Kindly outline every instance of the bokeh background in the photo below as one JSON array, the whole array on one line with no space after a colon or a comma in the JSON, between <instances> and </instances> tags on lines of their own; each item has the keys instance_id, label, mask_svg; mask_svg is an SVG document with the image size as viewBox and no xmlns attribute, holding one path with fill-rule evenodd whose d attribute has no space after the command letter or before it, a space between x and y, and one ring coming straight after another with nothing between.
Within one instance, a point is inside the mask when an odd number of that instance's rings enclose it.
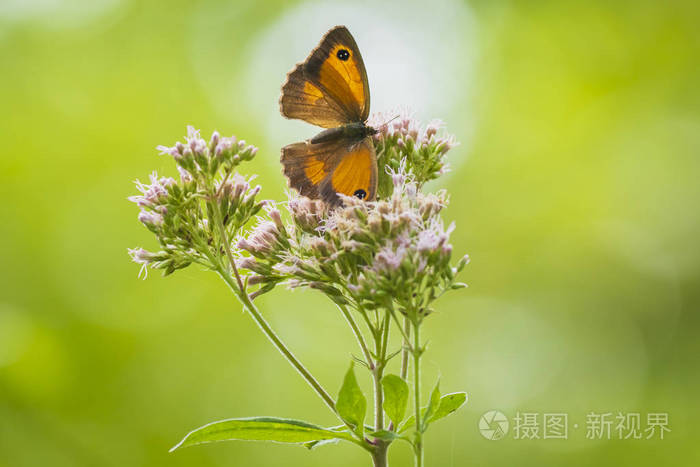
<instances>
[{"instance_id":1,"label":"bokeh background","mask_svg":"<svg viewBox=\"0 0 700 467\"><path fill-rule=\"evenodd\" d=\"M368 466L364 453L345 443L308 452L302 447L229 442L167 453L186 431L213 420L237 416L276 415L333 425L334 418L266 340L215 275L192 267L165 279L154 272L143 282L126 254L127 247L154 246L153 238L136 220L137 209L125 199L135 191L131 182L155 170L172 175L174 166L154 148L181 139L187 124L240 136L261 149L250 171L258 174L266 197L282 199L286 185L278 167L279 146L310 136L316 129L278 116L277 97L286 72L305 57L328 27L345 23L354 34L367 63L375 112L410 106L419 119L441 118L462 143L450 154L454 170L435 185L449 188L453 201L445 216L456 221L455 251L473 257L462 278L471 286L444 298L427 324L426 382L441 375L444 391L467 390L470 400L463 410L430 429L426 455L429 466L692 465L700 464L700 315L700 90L700 5L697 1L507 2L450 0L371 2L56 0L2 0L0 8L0 466ZM336 309L315 293L279 289L259 300L262 311L329 390L335 394L355 343ZM495 408L512 418L518 412L569 413L569 440L485 440L476 428L480 415ZM668 412L671 432L662 440L586 440L586 413ZM411 465L408 447L397 444L391 452L392 465Z\"/></svg>"}]
</instances>

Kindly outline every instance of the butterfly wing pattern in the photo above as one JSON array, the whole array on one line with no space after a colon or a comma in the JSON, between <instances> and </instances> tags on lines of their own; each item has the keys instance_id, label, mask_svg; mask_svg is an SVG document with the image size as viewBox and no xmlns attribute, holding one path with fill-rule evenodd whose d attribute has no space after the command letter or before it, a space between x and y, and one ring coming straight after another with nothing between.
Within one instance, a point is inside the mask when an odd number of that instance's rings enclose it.
<instances>
[{"instance_id":1,"label":"butterfly wing pattern","mask_svg":"<svg viewBox=\"0 0 700 467\"><path fill-rule=\"evenodd\" d=\"M328 130L307 141L289 145L282 148L281 164L291 186L305 196L322 199L332 204L340 204L337 193L373 201L376 195L377 175L376 153L370 136L376 131L364 124L369 114L370 96L365 66L355 40L345 26L338 26L329 31L305 61L294 68L288 75L282 89L280 108L282 115L288 118L300 119Z\"/></svg>"},{"instance_id":2,"label":"butterfly wing pattern","mask_svg":"<svg viewBox=\"0 0 700 467\"><path fill-rule=\"evenodd\" d=\"M299 64L293 71L288 74L287 80L283 86L280 101L281 112L283 116L293 119L299 119L323 128L334 128L347 123L346 116L341 106L329 94L324 92L319 86L305 77L304 64Z\"/></svg>"},{"instance_id":3,"label":"butterfly wing pattern","mask_svg":"<svg viewBox=\"0 0 700 467\"><path fill-rule=\"evenodd\" d=\"M286 146L282 150L283 171L290 183L301 195L316 199L321 198L332 204L338 204L337 193L369 200L373 200L376 196L377 176L377 165L376 156L371 138L366 137L358 141L338 137L322 142L314 143L310 141L296 143Z\"/></svg>"}]
</instances>

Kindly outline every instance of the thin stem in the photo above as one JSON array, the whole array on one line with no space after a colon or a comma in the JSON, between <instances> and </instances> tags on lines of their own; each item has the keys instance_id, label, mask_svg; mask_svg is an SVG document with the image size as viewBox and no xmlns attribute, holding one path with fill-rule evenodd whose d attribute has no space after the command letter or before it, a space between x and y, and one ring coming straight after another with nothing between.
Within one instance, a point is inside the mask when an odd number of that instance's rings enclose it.
<instances>
[{"instance_id":1,"label":"thin stem","mask_svg":"<svg viewBox=\"0 0 700 467\"><path fill-rule=\"evenodd\" d=\"M404 326L402 331L403 341L401 363L400 377L404 380L408 379L407 378L410 349L410 342L411 324L410 320L406 317L404 317ZM393 431L395 427L393 421L389 424L389 430Z\"/></svg>"},{"instance_id":2,"label":"thin stem","mask_svg":"<svg viewBox=\"0 0 700 467\"><path fill-rule=\"evenodd\" d=\"M227 257L229 261L231 269L233 272L237 282L240 293L248 297L246 290L241 277L239 273L234 259L231 252L231 247L218 204L213 199L211 202L222 239L223 246Z\"/></svg>"},{"instance_id":3,"label":"thin stem","mask_svg":"<svg viewBox=\"0 0 700 467\"><path fill-rule=\"evenodd\" d=\"M387 313L385 316L383 326L383 330L381 351L381 359L384 364L386 363L386 357L389 338L390 328L390 315Z\"/></svg>"},{"instance_id":4,"label":"thin stem","mask_svg":"<svg viewBox=\"0 0 700 467\"><path fill-rule=\"evenodd\" d=\"M297 370L319 395L333 412L337 414L334 400L311 374L278 337L254 305L246 291L234 259L232 255L230 245L227 234L218 205L212 199L212 205L220 232L222 238L223 246L231 268L235 276L238 288L232 283L230 275L220 265L218 270L219 274L243 303L246 308L261 329L275 346Z\"/></svg>"},{"instance_id":5,"label":"thin stem","mask_svg":"<svg viewBox=\"0 0 700 467\"><path fill-rule=\"evenodd\" d=\"M374 333L375 343L375 349L377 361L376 365L372 372L374 387L375 431L379 431L384 429L383 395L383 389L381 383L386 362L386 354L389 337L390 320L390 316L387 312L381 326L380 332ZM386 467L388 464L387 454L389 443L379 439L375 439L375 448L373 456L374 467Z\"/></svg>"},{"instance_id":6,"label":"thin stem","mask_svg":"<svg viewBox=\"0 0 700 467\"><path fill-rule=\"evenodd\" d=\"M406 322L406 318L404 318L404 323L403 328L396 315L396 311L392 307L388 308L388 309L404 339L404 342L408 343L409 339L410 332L406 332L406 328L410 330L410 322L407 326Z\"/></svg>"},{"instance_id":7,"label":"thin stem","mask_svg":"<svg viewBox=\"0 0 700 467\"><path fill-rule=\"evenodd\" d=\"M383 392L381 384L382 370L376 369L374 373L374 392L375 414L375 431L384 430L383 404Z\"/></svg>"},{"instance_id":8,"label":"thin stem","mask_svg":"<svg viewBox=\"0 0 700 467\"><path fill-rule=\"evenodd\" d=\"M422 429L420 395L420 359L421 355L420 340L420 324L417 320L414 324L414 344L412 349L414 360L414 389L415 421L416 426L414 447L415 453L415 467L423 467L423 456Z\"/></svg>"},{"instance_id":9,"label":"thin stem","mask_svg":"<svg viewBox=\"0 0 700 467\"><path fill-rule=\"evenodd\" d=\"M375 346L377 358L377 362L376 366L373 370L374 385L375 413L375 431L384 430L383 399L383 389L381 385L381 381L386 363L386 352L389 335L389 315L387 313L383 322L381 331L375 339Z\"/></svg>"},{"instance_id":10,"label":"thin stem","mask_svg":"<svg viewBox=\"0 0 700 467\"><path fill-rule=\"evenodd\" d=\"M253 303L246 289L231 251L231 247L218 204L212 198L211 203L221 235L221 239L232 271L236 279L235 284L228 272L217 259L210 257L210 261L215 264L218 273L231 290L242 302L244 307L253 318L258 326L277 349L297 371L311 387L321 398L332 412L349 428L350 432L354 435L353 427L342 418L336 409L334 400L318 381L294 355L281 340ZM370 452L374 458L377 450L363 438L358 438L355 443Z\"/></svg>"},{"instance_id":11,"label":"thin stem","mask_svg":"<svg viewBox=\"0 0 700 467\"><path fill-rule=\"evenodd\" d=\"M229 262L230 267L233 272L236 279L237 287L231 282L231 276L219 266L219 274L243 303L245 307L268 338L315 390L333 412L337 414L334 400L311 374L278 337L267 322L260 313L252 302L250 297L247 293L234 259L232 255L230 245L227 234L218 205L212 199L212 205L220 232L222 239L224 249Z\"/></svg>"},{"instance_id":12,"label":"thin stem","mask_svg":"<svg viewBox=\"0 0 700 467\"><path fill-rule=\"evenodd\" d=\"M343 315L350 326L360 346L369 367L372 371L374 368L374 363L369 350L365 341L364 337L361 332L350 312L344 305L337 305Z\"/></svg>"},{"instance_id":13,"label":"thin stem","mask_svg":"<svg viewBox=\"0 0 700 467\"><path fill-rule=\"evenodd\" d=\"M239 298L256 323L277 349L301 375L307 382L323 400L330 409L337 415L334 400L314 377L294 355L280 339L254 305L246 293L239 292L230 274L229 275L221 266L217 272Z\"/></svg>"},{"instance_id":14,"label":"thin stem","mask_svg":"<svg viewBox=\"0 0 700 467\"><path fill-rule=\"evenodd\" d=\"M400 377L406 381L408 370L409 355L411 326L410 320L406 317L404 317L404 343L402 351L402 356Z\"/></svg>"},{"instance_id":15,"label":"thin stem","mask_svg":"<svg viewBox=\"0 0 700 467\"><path fill-rule=\"evenodd\" d=\"M359 310L361 315L366 323L367 327L374 337L376 334L376 329L374 325L372 324L371 320L368 316L366 310L365 310L361 308Z\"/></svg>"},{"instance_id":16,"label":"thin stem","mask_svg":"<svg viewBox=\"0 0 700 467\"><path fill-rule=\"evenodd\" d=\"M336 409L334 400L315 378L293 354L275 333L250 299L231 253L230 245L218 205L212 199L212 204L226 255L229 261L230 267L236 279L236 283L232 282L231 275L223 267L220 262L216 261L218 273L231 289L239 298L256 323L277 349L300 374L314 390L337 417L350 428L350 432L354 433L351 426L341 418ZM364 440L360 440L362 444L366 448Z\"/></svg>"},{"instance_id":17,"label":"thin stem","mask_svg":"<svg viewBox=\"0 0 700 467\"><path fill-rule=\"evenodd\" d=\"M218 196L219 195L232 171L232 169L228 169L223 177L219 187L216 192L216 196Z\"/></svg>"}]
</instances>

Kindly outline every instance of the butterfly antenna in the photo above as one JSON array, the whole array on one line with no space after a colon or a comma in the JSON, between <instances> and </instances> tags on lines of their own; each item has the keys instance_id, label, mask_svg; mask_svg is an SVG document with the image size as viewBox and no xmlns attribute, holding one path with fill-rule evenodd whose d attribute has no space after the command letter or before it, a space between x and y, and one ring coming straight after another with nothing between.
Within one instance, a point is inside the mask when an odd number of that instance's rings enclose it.
<instances>
[{"instance_id":1,"label":"butterfly antenna","mask_svg":"<svg viewBox=\"0 0 700 467\"><path fill-rule=\"evenodd\" d=\"M397 115L395 116L389 120L382 124L382 126L388 125L390 123L398 118L399 118L400 115Z\"/></svg>"}]
</instances>

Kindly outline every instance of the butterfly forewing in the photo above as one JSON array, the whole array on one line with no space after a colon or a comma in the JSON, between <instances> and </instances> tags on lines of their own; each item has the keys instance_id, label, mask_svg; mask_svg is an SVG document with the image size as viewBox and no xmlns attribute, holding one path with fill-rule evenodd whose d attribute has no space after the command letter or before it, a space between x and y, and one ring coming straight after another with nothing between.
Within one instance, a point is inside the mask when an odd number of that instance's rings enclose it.
<instances>
[{"instance_id":1,"label":"butterfly forewing","mask_svg":"<svg viewBox=\"0 0 700 467\"><path fill-rule=\"evenodd\" d=\"M331 128L339 126L347 122L347 116L343 107L333 98L304 76L304 64L299 64L293 71L288 74L287 79L282 88L282 94L280 100L280 108L282 115L288 118L300 119L323 128Z\"/></svg>"},{"instance_id":2,"label":"butterfly forewing","mask_svg":"<svg viewBox=\"0 0 700 467\"><path fill-rule=\"evenodd\" d=\"M306 76L344 108L349 122L365 121L369 114L370 98L368 81L363 61L355 40L346 28L342 26L338 26L327 33L322 40L318 48L314 50L306 61L304 70Z\"/></svg>"}]
</instances>

